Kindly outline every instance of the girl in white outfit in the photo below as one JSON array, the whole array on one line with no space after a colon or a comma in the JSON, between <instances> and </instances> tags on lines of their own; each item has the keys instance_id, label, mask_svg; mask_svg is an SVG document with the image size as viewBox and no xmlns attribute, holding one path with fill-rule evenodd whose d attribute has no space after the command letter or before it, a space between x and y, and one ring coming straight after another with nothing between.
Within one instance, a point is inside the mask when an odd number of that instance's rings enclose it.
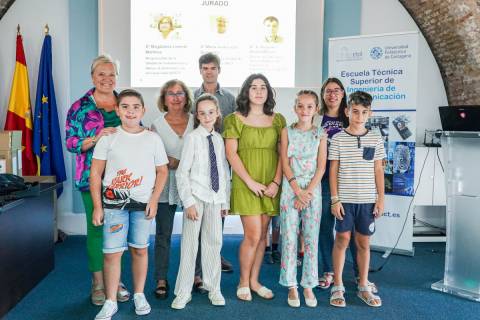
<instances>
[{"instance_id":1,"label":"girl in white outfit","mask_svg":"<svg viewBox=\"0 0 480 320\"><path fill-rule=\"evenodd\" d=\"M191 299L191 292L194 280L195 264L198 248L199 235L201 231L201 256L204 288L209 292L209 299L214 306L225 306L225 300L220 291L221 269L222 224L221 217L228 214L230 199L230 185L229 168L226 160L223 137L215 131L215 126L220 124L221 118L218 101L212 94L202 94L195 103L195 129L185 137L180 163L176 173L177 186L184 208L184 212L182 232L180 265L175 286L175 298L171 306L175 309L183 309Z\"/></svg>"}]
</instances>

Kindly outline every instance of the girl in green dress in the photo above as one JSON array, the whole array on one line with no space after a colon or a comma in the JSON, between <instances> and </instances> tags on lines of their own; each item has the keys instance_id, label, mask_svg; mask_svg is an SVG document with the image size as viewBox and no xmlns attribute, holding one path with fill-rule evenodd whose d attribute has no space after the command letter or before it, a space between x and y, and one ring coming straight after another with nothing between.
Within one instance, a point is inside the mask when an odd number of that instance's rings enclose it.
<instances>
[{"instance_id":1,"label":"girl in green dress","mask_svg":"<svg viewBox=\"0 0 480 320\"><path fill-rule=\"evenodd\" d=\"M281 114L273 112L275 103L273 90L265 76L261 74L252 74L245 81L236 100L238 111L225 118L223 135L226 140L226 152L227 158L233 170L231 200L231 213L240 215L244 231L244 237L239 250L240 272L240 279L237 291L237 297L242 300L251 301L251 290L264 299L270 299L274 297L273 292L261 284L258 279L265 249L268 226L272 216L278 215L279 209L279 190L282 173L278 150L281 131L286 125L285 119Z\"/></svg>"}]
</instances>

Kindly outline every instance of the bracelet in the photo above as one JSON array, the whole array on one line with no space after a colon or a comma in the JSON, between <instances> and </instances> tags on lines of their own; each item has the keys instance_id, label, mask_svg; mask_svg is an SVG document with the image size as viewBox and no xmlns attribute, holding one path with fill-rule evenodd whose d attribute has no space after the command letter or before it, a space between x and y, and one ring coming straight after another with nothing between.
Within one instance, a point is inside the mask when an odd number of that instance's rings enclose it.
<instances>
[{"instance_id":1,"label":"bracelet","mask_svg":"<svg viewBox=\"0 0 480 320\"><path fill-rule=\"evenodd\" d=\"M95 136L91 138L91 142L94 146L96 143L96 136Z\"/></svg>"},{"instance_id":2,"label":"bracelet","mask_svg":"<svg viewBox=\"0 0 480 320\"><path fill-rule=\"evenodd\" d=\"M338 200L339 200L339 197L337 196L331 196L331 201Z\"/></svg>"},{"instance_id":3,"label":"bracelet","mask_svg":"<svg viewBox=\"0 0 480 320\"><path fill-rule=\"evenodd\" d=\"M332 202L331 207L335 206L336 204L340 203L340 200L336 200L338 201Z\"/></svg>"},{"instance_id":4,"label":"bracelet","mask_svg":"<svg viewBox=\"0 0 480 320\"><path fill-rule=\"evenodd\" d=\"M272 184L273 182L276 186L277 184L277 187L281 187L279 186L281 185L274 180L272 180Z\"/></svg>"},{"instance_id":5,"label":"bracelet","mask_svg":"<svg viewBox=\"0 0 480 320\"><path fill-rule=\"evenodd\" d=\"M288 183L290 183L294 180L296 180L296 178L294 175L292 178L288 179Z\"/></svg>"}]
</instances>

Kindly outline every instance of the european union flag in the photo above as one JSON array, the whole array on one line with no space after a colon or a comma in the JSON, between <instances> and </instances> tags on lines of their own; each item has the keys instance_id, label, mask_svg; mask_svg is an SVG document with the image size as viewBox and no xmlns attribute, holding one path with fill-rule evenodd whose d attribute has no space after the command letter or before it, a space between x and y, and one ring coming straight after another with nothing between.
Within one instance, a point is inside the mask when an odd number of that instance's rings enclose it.
<instances>
[{"instance_id":1,"label":"european union flag","mask_svg":"<svg viewBox=\"0 0 480 320\"><path fill-rule=\"evenodd\" d=\"M66 175L59 124L53 79L52 74L52 50L51 37L48 33L45 37L42 49L39 70L36 98L34 124L33 149L39 164L39 171L40 175L56 175L56 182L62 182L66 180ZM58 197L64 189L60 187L56 192Z\"/></svg>"}]
</instances>

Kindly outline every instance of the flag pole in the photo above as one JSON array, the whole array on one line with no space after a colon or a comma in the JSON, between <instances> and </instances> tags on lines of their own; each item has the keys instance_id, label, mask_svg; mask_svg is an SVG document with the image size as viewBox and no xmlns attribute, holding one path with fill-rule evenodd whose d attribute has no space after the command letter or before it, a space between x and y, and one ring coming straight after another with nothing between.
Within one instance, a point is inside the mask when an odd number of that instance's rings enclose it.
<instances>
[{"instance_id":1,"label":"flag pole","mask_svg":"<svg viewBox=\"0 0 480 320\"><path fill-rule=\"evenodd\" d=\"M17 35L20 35L20 26L18 23L17 28Z\"/></svg>"},{"instance_id":2,"label":"flag pole","mask_svg":"<svg viewBox=\"0 0 480 320\"><path fill-rule=\"evenodd\" d=\"M49 27L47 23L44 28L44 31L45 35L49 35Z\"/></svg>"}]
</instances>

